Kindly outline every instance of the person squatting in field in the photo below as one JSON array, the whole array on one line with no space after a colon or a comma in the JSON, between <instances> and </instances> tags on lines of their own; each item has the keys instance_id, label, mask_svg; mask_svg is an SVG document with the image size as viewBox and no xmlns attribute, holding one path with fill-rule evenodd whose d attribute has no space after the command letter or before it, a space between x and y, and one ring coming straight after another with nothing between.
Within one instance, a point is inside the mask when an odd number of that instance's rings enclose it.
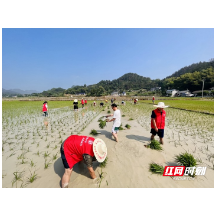
<instances>
[{"instance_id":1,"label":"person squatting in field","mask_svg":"<svg viewBox=\"0 0 215 215\"><path fill-rule=\"evenodd\" d=\"M82 161L86 164L92 179L96 180L96 175L93 169L93 167L92 162L97 160L100 163L104 161L107 155L107 149L106 145L103 140L98 138L96 140L92 137L87 136L71 135L63 142L60 149L62 161L65 169L65 171L61 181L61 187L64 188L68 188L68 186L73 168L74 165L79 162Z\"/></svg>"},{"instance_id":2,"label":"person squatting in field","mask_svg":"<svg viewBox=\"0 0 215 215\"><path fill-rule=\"evenodd\" d=\"M78 100L76 99L75 98L73 103L74 107L74 111L76 111L77 110L78 112Z\"/></svg>"}]
</instances>

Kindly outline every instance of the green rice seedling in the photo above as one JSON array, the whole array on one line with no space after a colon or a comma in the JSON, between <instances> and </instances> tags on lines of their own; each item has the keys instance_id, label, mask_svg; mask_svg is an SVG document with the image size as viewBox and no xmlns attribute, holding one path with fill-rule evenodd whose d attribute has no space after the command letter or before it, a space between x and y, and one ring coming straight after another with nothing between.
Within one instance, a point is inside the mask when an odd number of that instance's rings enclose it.
<instances>
[{"instance_id":1,"label":"green rice seedling","mask_svg":"<svg viewBox=\"0 0 215 215\"><path fill-rule=\"evenodd\" d=\"M102 180L104 179L104 174L108 174L107 173L102 171L102 167L101 169L101 173L97 172L99 173L99 177L97 181L97 182L99 186L99 188L100 188Z\"/></svg>"},{"instance_id":2,"label":"green rice seedling","mask_svg":"<svg viewBox=\"0 0 215 215\"><path fill-rule=\"evenodd\" d=\"M106 120L102 121L104 120L100 120L99 126L102 130L106 125Z\"/></svg>"},{"instance_id":3,"label":"green rice seedling","mask_svg":"<svg viewBox=\"0 0 215 215\"><path fill-rule=\"evenodd\" d=\"M36 155L40 156L40 151L38 150L36 154Z\"/></svg>"},{"instance_id":4,"label":"green rice seedling","mask_svg":"<svg viewBox=\"0 0 215 215\"><path fill-rule=\"evenodd\" d=\"M49 148L50 146L50 144L47 144L46 148Z\"/></svg>"},{"instance_id":5,"label":"green rice seedling","mask_svg":"<svg viewBox=\"0 0 215 215\"><path fill-rule=\"evenodd\" d=\"M132 127L128 124L127 124L124 126L128 129L130 129Z\"/></svg>"},{"instance_id":6,"label":"green rice seedling","mask_svg":"<svg viewBox=\"0 0 215 215\"><path fill-rule=\"evenodd\" d=\"M90 135L94 135L94 136L98 134L98 132L94 129L92 129L90 133Z\"/></svg>"},{"instance_id":7,"label":"green rice seedling","mask_svg":"<svg viewBox=\"0 0 215 215\"><path fill-rule=\"evenodd\" d=\"M109 110L106 112L109 114L112 112Z\"/></svg>"},{"instance_id":8,"label":"green rice seedling","mask_svg":"<svg viewBox=\"0 0 215 215\"><path fill-rule=\"evenodd\" d=\"M133 118L129 118L129 121L133 120Z\"/></svg>"},{"instance_id":9,"label":"green rice seedling","mask_svg":"<svg viewBox=\"0 0 215 215\"><path fill-rule=\"evenodd\" d=\"M10 154L7 158L14 156L16 153L14 152Z\"/></svg>"},{"instance_id":10,"label":"green rice seedling","mask_svg":"<svg viewBox=\"0 0 215 215\"><path fill-rule=\"evenodd\" d=\"M39 147L39 143L37 143L37 147Z\"/></svg>"},{"instance_id":11,"label":"green rice seedling","mask_svg":"<svg viewBox=\"0 0 215 215\"><path fill-rule=\"evenodd\" d=\"M16 189L17 187L17 182L20 181L24 181L22 179L24 171L20 172L16 172L18 171L14 172L13 173L14 177L12 181L12 188L15 182L16 184Z\"/></svg>"},{"instance_id":12,"label":"green rice seedling","mask_svg":"<svg viewBox=\"0 0 215 215\"><path fill-rule=\"evenodd\" d=\"M163 174L164 170L164 167L155 163L151 163L149 166L149 171L153 173L154 174L164 175Z\"/></svg>"},{"instance_id":13,"label":"green rice seedling","mask_svg":"<svg viewBox=\"0 0 215 215\"><path fill-rule=\"evenodd\" d=\"M51 153L45 152L44 154L44 158L48 157L50 154Z\"/></svg>"},{"instance_id":14,"label":"green rice seedling","mask_svg":"<svg viewBox=\"0 0 215 215\"><path fill-rule=\"evenodd\" d=\"M153 139L149 145L146 145L146 148L151 148L151 149L160 151L163 150L160 143L158 141L154 140Z\"/></svg>"},{"instance_id":15,"label":"green rice seedling","mask_svg":"<svg viewBox=\"0 0 215 215\"><path fill-rule=\"evenodd\" d=\"M52 149L57 149L57 145L54 145L56 146Z\"/></svg>"},{"instance_id":16,"label":"green rice seedling","mask_svg":"<svg viewBox=\"0 0 215 215\"><path fill-rule=\"evenodd\" d=\"M33 183L38 177L38 176L35 172L34 170L34 173L30 172L30 177L26 178L28 179L27 182L28 183Z\"/></svg>"},{"instance_id":17,"label":"green rice seedling","mask_svg":"<svg viewBox=\"0 0 215 215\"><path fill-rule=\"evenodd\" d=\"M51 164L50 160L48 163L46 159L45 159L44 169L47 169Z\"/></svg>"},{"instance_id":18,"label":"green rice seedling","mask_svg":"<svg viewBox=\"0 0 215 215\"><path fill-rule=\"evenodd\" d=\"M33 160L30 161L30 166L33 167L35 166L35 162L34 164Z\"/></svg>"},{"instance_id":19,"label":"green rice seedling","mask_svg":"<svg viewBox=\"0 0 215 215\"><path fill-rule=\"evenodd\" d=\"M99 166L102 168L106 167L108 161L108 157L106 157L104 161L102 163L101 162Z\"/></svg>"},{"instance_id":20,"label":"green rice seedling","mask_svg":"<svg viewBox=\"0 0 215 215\"><path fill-rule=\"evenodd\" d=\"M54 155L53 156L52 160L56 160L57 158L57 153Z\"/></svg>"},{"instance_id":21,"label":"green rice seedling","mask_svg":"<svg viewBox=\"0 0 215 215\"><path fill-rule=\"evenodd\" d=\"M122 117L125 117L125 115L122 115Z\"/></svg>"},{"instance_id":22,"label":"green rice seedling","mask_svg":"<svg viewBox=\"0 0 215 215\"><path fill-rule=\"evenodd\" d=\"M21 164L26 164L28 162L23 159L22 160L20 163Z\"/></svg>"}]
</instances>

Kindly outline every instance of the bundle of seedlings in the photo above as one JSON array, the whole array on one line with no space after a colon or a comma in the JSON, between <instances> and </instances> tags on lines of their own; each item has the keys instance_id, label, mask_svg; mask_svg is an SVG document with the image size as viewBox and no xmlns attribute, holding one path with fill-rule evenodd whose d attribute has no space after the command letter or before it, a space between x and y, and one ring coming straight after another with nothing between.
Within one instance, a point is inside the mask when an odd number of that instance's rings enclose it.
<instances>
[{"instance_id":1,"label":"bundle of seedlings","mask_svg":"<svg viewBox=\"0 0 215 215\"><path fill-rule=\"evenodd\" d=\"M90 133L90 134L96 136L94 135L100 134L94 129L92 129Z\"/></svg>"},{"instance_id":2,"label":"bundle of seedlings","mask_svg":"<svg viewBox=\"0 0 215 215\"><path fill-rule=\"evenodd\" d=\"M151 163L149 167L149 171L153 173L154 174L156 174L163 175L164 169L164 167L155 163Z\"/></svg>"},{"instance_id":3,"label":"bundle of seedlings","mask_svg":"<svg viewBox=\"0 0 215 215\"><path fill-rule=\"evenodd\" d=\"M160 143L156 140L152 140L150 144L149 145L145 145L146 148L151 148L151 149L160 151L163 150Z\"/></svg>"},{"instance_id":4,"label":"bundle of seedlings","mask_svg":"<svg viewBox=\"0 0 215 215\"><path fill-rule=\"evenodd\" d=\"M106 112L109 114L112 112L109 110Z\"/></svg>"},{"instance_id":5,"label":"bundle of seedlings","mask_svg":"<svg viewBox=\"0 0 215 215\"><path fill-rule=\"evenodd\" d=\"M99 124L99 126L102 130L106 125L106 120L103 121L102 119Z\"/></svg>"},{"instance_id":6,"label":"bundle of seedlings","mask_svg":"<svg viewBox=\"0 0 215 215\"><path fill-rule=\"evenodd\" d=\"M108 157L106 157L104 161L102 163L101 162L99 166L102 168L106 167L108 159Z\"/></svg>"},{"instance_id":7,"label":"bundle of seedlings","mask_svg":"<svg viewBox=\"0 0 215 215\"><path fill-rule=\"evenodd\" d=\"M132 127L128 124L127 124L124 126L128 129L130 129Z\"/></svg>"},{"instance_id":8,"label":"bundle of seedlings","mask_svg":"<svg viewBox=\"0 0 215 215\"><path fill-rule=\"evenodd\" d=\"M122 126L122 123L119 128L119 130L124 130Z\"/></svg>"},{"instance_id":9,"label":"bundle of seedlings","mask_svg":"<svg viewBox=\"0 0 215 215\"><path fill-rule=\"evenodd\" d=\"M192 154L190 154L187 152L183 153L182 153L176 156L175 157L175 161L176 161L178 165L188 167L195 167L197 165L197 161ZM189 174L189 176L194 177L195 177L195 171L193 175Z\"/></svg>"}]
</instances>

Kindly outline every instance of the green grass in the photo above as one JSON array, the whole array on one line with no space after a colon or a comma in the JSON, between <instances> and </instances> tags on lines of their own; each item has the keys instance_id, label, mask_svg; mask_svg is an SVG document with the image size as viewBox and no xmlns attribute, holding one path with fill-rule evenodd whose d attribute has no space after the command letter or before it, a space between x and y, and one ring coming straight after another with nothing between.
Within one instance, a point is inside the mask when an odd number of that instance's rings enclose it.
<instances>
[{"instance_id":1,"label":"green grass","mask_svg":"<svg viewBox=\"0 0 215 215\"><path fill-rule=\"evenodd\" d=\"M214 113L214 101L196 100L190 100L182 99L180 100L157 100L156 99L155 104L158 104L158 102L164 102L166 106L183 109L195 111L210 113ZM148 103L153 105L151 101L149 100L144 100L139 102L144 103Z\"/></svg>"},{"instance_id":2,"label":"green grass","mask_svg":"<svg viewBox=\"0 0 215 215\"><path fill-rule=\"evenodd\" d=\"M128 124L127 124L124 126L128 129L130 129L132 127Z\"/></svg>"}]
</instances>

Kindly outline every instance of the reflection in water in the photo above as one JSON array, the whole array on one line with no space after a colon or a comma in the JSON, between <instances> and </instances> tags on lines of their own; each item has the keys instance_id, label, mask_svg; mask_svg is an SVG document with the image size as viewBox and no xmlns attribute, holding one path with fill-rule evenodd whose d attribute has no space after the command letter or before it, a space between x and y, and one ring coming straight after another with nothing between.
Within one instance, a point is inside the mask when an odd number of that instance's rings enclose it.
<instances>
[{"instance_id":1,"label":"reflection in water","mask_svg":"<svg viewBox=\"0 0 215 215\"><path fill-rule=\"evenodd\" d=\"M44 124L46 128L47 130L48 128L48 118L46 116L44 119Z\"/></svg>"}]
</instances>

